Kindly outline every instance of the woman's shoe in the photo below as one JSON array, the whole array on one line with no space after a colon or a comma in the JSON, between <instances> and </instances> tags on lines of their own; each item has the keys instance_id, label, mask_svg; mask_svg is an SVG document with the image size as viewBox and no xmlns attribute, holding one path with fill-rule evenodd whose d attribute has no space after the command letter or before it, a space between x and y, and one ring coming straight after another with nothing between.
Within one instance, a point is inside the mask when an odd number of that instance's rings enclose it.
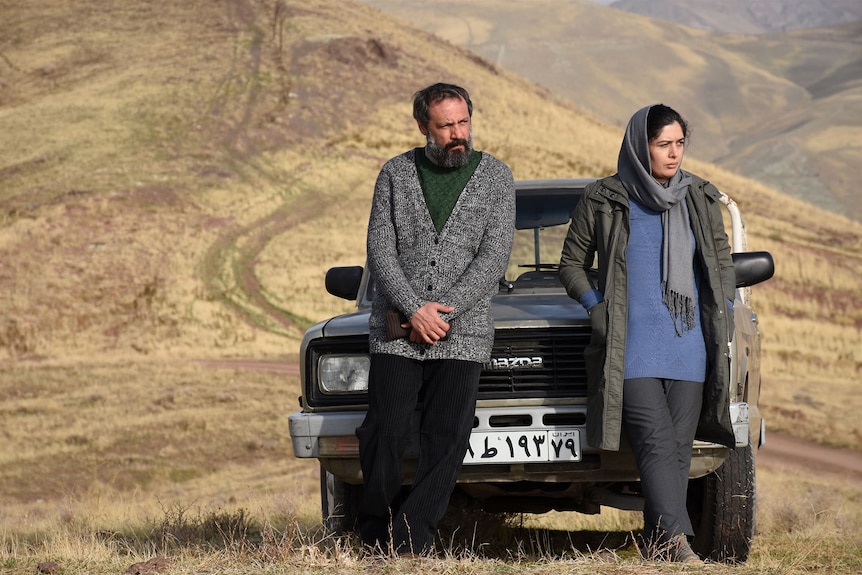
<instances>
[{"instance_id":1,"label":"woman's shoe","mask_svg":"<svg viewBox=\"0 0 862 575\"><path fill-rule=\"evenodd\" d=\"M676 536L670 541L669 560L673 562L688 563L703 563L699 556L693 551L689 543L685 534L681 534Z\"/></svg>"}]
</instances>

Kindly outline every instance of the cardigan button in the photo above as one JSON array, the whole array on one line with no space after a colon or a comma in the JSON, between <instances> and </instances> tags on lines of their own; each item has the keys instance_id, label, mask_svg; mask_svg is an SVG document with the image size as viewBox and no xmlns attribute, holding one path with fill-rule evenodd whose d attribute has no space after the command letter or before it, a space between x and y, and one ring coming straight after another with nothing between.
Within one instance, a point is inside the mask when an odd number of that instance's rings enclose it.
<instances>
[{"instance_id":1,"label":"cardigan button","mask_svg":"<svg viewBox=\"0 0 862 575\"><path fill-rule=\"evenodd\" d=\"M430 266L434 267L435 265L436 267L436 261L431 260L433 261L430 262Z\"/></svg>"}]
</instances>

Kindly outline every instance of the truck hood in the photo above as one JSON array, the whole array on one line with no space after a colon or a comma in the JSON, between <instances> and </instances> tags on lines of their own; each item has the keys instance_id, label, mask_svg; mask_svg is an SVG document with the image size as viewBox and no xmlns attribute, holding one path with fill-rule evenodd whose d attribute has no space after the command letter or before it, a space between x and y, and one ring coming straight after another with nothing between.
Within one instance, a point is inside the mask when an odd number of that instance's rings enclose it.
<instances>
[{"instance_id":1,"label":"truck hood","mask_svg":"<svg viewBox=\"0 0 862 575\"><path fill-rule=\"evenodd\" d=\"M503 329L564 327L590 325L589 316L580 303L572 299L566 293L537 293L533 291L518 290L511 293L497 295L492 300L492 311L496 329Z\"/></svg>"},{"instance_id":2,"label":"truck hood","mask_svg":"<svg viewBox=\"0 0 862 575\"><path fill-rule=\"evenodd\" d=\"M541 293L531 289L497 294L492 299L492 312L496 329L522 329L561 328L586 325L590 324L589 316L579 303L558 290ZM313 339L324 337L343 337L367 334L370 309L364 308L352 313L338 316L314 326L307 331L306 338Z\"/></svg>"}]
</instances>

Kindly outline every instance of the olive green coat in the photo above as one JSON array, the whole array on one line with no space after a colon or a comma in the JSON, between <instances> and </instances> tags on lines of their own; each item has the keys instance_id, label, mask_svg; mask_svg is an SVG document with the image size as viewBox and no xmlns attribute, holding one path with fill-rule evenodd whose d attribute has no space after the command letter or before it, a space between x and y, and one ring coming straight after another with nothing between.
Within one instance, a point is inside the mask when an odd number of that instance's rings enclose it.
<instances>
[{"instance_id":1,"label":"olive green coat","mask_svg":"<svg viewBox=\"0 0 862 575\"><path fill-rule=\"evenodd\" d=\"M629 198L624 186L615 175L589 185L573 214L561 255L560 276L569 296L576 299L593 288L587 276L597 254L598 288L605 300L591 309L592 335L585 352L588 386L587 441L594 448L618 451L622 427L622 404L627 318L627 278L626 251L629 235ZM707 353L707 368L703 406L696 438L731 446L735 443L729 412L730 392L730 344L733 327L732 302L734 298L735 278L728 239L724 228L719 200L720 194L714 186L695 175L686 197L702 279L699 293L700 311Z\"/></svg>"}]
</instances>

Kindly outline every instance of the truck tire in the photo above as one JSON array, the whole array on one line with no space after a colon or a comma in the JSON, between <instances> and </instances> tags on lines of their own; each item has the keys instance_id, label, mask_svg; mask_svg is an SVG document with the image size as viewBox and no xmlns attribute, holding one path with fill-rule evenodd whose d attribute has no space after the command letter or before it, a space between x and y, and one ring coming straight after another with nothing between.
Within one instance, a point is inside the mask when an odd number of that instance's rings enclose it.
<instances>
[{"instance_id":1,"label":"truck tire","mask_svg":"<svg viewBox=\"0 0 862 575\"><path fill-rule=\"evenodd\" d=\"M327 534L338 536L350 533L355 529L362 492L362 486L349 484L337 478L321 465L320 470L320 489L323 525Z\"/></svg>"},{"instance_id":2,"label":"truck tire","mask_svg":"<svg viewBox=\"0 0 862 575\"><path fill-rule=\"evenodd\" d=\"M748 446L731 449L728 457L718 469L704 477L689 482L688 502L689 512L695 531L693 549L703 558L719 562L742 563L748 559L755 530L755 470L753 450L750 441Z\"/></svg>"}]
</instances>

